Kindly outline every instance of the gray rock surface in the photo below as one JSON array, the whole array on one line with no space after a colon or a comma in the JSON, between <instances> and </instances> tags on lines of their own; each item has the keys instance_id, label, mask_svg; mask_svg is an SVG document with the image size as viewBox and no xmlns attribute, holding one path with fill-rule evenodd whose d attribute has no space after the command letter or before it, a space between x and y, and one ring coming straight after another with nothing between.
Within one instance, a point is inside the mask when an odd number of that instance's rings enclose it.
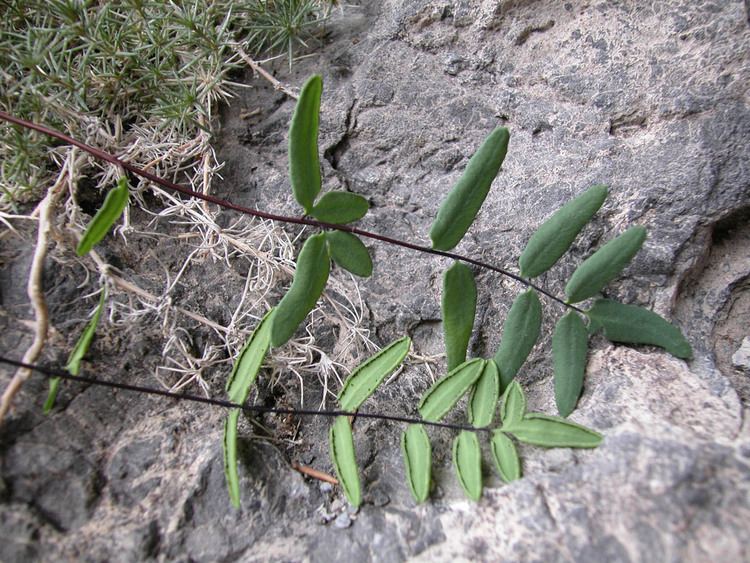
<instances>
[{"instance_id":1,"label":"gray rock surface","mask_svg":"<svg viewBox=\"0 0 750 563\"><path fill-rule=\"evenodd\" d=\"M11 420L0 429L0 560L163 561L672 561L750 560L750 444L748 376L731 363L750 319L750 222L750 109L748 105L750 33L747 2L682 0L561 2L545 0L387 0L346 7L330 26L325 46L278 77L297 87L313 71L325 80L321 137L326 185L364 194L372 204L363 228L428 244L428 228L443 197L489 130L500 124L512 130L509 156L478 219L457 251L512 269L529 236L554 209L595 182L610 185L611 196L567 256L539 281L559 294L572 270L593 249L634 223L648 227L649 240L623 275L605 290L609 297L651 308L678 323L695 349L695 359L686 363L650 347L627 348L593 338L584 394L572 419L602 431L606 440L594 451L522 449L525 479L503 486L487 466L487 489L478 504L464 500L450 468L449 432L434 432L436 491L428 504L415 506L404 482L396 426L359 419L355 432L366 501L360 512L349 512L337 488L322 487L290 469L295 460L328 472L325 420L305 420L293 446L253 439L254 426L242 422L240 447L243 508L233 511L225 493L221 449L222 411L92 387L63 390L61 408L48 418L39 413L45 382L34 379L26 386ZM296 214L287 182L285 134L294 104L258 79L247 78L253 87L222 113L220 155L227 163L219 194L236 202ZM442 353L439 301L441 275L448 261L370 242L377 272L359 285L380 344L408 332L419 355ZM134 382L153 383L149 373L158 362L158 327L142 326L136 331L96 339L94 367ZM481 302L470 353L481 357L494 354L510 302L522 287L494 274L476 271ZM7 351L23 350L29 335L9 319L28 317L21 286L29 252L7 250L1 270L0 346ZM545 300L544 337L519 375L533 409L553 413L549 335L561 308ZM424 366L412 365L367 403L369 408L401 414L414 411L415 396L431 383ZM46 281L55 327L66 326L77 281L64 267ZM217 313L238 288L230 274L211 274L216 296L196 277L194 298ZM119 249L126 270L145 274L137 253ZM239 116L248 106L262 111L250 121ZM281 422L266 416L261 422L280 433ZM63 361L67 350L63 341L52 360ZM212 381L218 395L225 372Z\"/></svg>"},{"instance_id":2,"label":"gray rock surface","mask_svg":"<svg viewBox=\"0 0 750 563\"><path fill-rule=\"evenodd\" d=\"M746 371L750 371L750 337L745 337L737 351L732 356L732 363L737 368Z\"/></svg>"}]
</instances>

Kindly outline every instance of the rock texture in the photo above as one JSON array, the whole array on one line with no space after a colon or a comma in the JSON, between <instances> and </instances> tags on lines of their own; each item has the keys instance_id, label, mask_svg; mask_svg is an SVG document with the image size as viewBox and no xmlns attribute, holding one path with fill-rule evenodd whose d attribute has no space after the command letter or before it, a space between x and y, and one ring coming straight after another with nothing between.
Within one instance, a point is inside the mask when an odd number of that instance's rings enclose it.
<instances>
[{"instance_id":1,"label":"rock texture","mask_svg":"<svg viewBox=\"0 0 750 563\"><path fill-rule=\"evenodd\" d=\"M478 219L457 250L512 269L530 234L554 209L595 182L610 185L611 196L569 255L540 281L558 294L575 266L597 246L632 224L646 225L650 239L623 276L606 290L612 298L649 307L680 324L696 352L687 364L649 347L627 348L593 338L583 398L572 418L604 433L604 443L594 451L523 449L525 479L503 486L488 468L485 495L477 505L464 500L449 466L449 433L434 433L437 489L429 503L415 507L404 483L396 426L359 420L355 432L366 503L356 514L347 509L337 488L306 480L290 468L290 459L328 471L325 420L305 420L293 447L251 439L253 426L243 424L241 446L242 510L232 510L224 490L221 448L222 412L94 388L65 393L63 407L50 418L38 414L42 381L30 382L11 421L0 429L0 559L112 561L405 561L738 561L750 559L750 477L749 376L731 361L747 334L750 264L748 217L750 210L750 31L746 2L701 0L559 2L546 0L387 0L346 7L329 28L325 46L278 76L294 86L316 71L325 82L321 137L326 185L365 194L372 206L363 228L428 244L427 232L441 200L486 134L499 124L512 130L509 156ZM295 213L286 175L285 133L294 104L258 79L247 78L253 87L223 112L219 155L227 162L220 196L280 212ZM438 289L447 261L369 242L377 266L374 276L359 284L380 343L408 332L419 355L442 353ZM493 355L509 305L521 287L504 278L477 270L480 303L471 354ZM148 382L156 333L98 339L99 366L133 381ZM561 308L545 300L544 338L519 376L533 409L553 412L549 334ZM430 382L425 366L413 365L368 402L368 407L403 414ZM17 316L26 307L21 286L29 253L10 254L2 268L2 306ZM76 290L49 279L48 295L59 320ZM2 348L21 350L28 337L3 315ZM261 109L251 120L240 117L247 107Z\"/></svg>"}]
</instances>

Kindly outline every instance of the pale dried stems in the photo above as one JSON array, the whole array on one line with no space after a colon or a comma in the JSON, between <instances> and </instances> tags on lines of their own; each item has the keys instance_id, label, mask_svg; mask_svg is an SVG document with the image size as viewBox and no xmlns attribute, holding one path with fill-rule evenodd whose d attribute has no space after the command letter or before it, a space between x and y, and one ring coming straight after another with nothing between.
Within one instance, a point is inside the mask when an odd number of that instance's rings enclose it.
<instances>
[{"instance_id":1,"label":"pale dried stems","mask_svg":"<svg viewBox=\"0 0 750 563\"><path fill-rule=\"evenodd\" d=\"M185 243L180 268L147 272L149 285L161 288L151 292L107 263L95 250L84 261L60 251L53 258L85 265L86 278L80 287L82 296L100 287L96 270L112 285L107 315L113 328L136 331L145 326L158 326L163 337L163 362L154 375L166 388L183 389L196 385L205 392L209 391L205 375L217 365L231 363L255 326L293 276L295 239L273 223L240 216L222 228L217 222L218 213L204 202L183 199L141 181L115 234L127 242L132 237L173 237L160 229L156 222L166 220L181 232L176 237ZM117 61L93 57L102 68L80 72L89 62L55 57L69 52L66 42L91 41L94 54L107 45L106 37L58 35L43 9L34 12L40 26L36 31L51 41L44 64L35 66L40 75L32 76L17 65L24 49L12 48L14 67L0 70L6 88L18 93L35 108L29 115L43 122L53 117L79 139L162 176L189 183L197 191L208 193L221 168L211 145L212 113L218 102L231 98L234 85L227 77L228 70L239 65L241 59L280 90L295 98L295 93L275 79L247 54L248 45L229 38L230 11L213 4L211 9L227 14L217 26L199 10L180 12L180 19L192 21L214 38L221 48L202 53L175 42L179 70L169 70L154 90L159 111L139 109L127 96L106 97L102 112L82 105L76 87L95 96L106 94L111 68ZM323 389L322 405L345 371L375 346L369 339L362 302L355 285L344 281L333 274L322 303L307 320L303 336L272 352L269 362L273 369L272 385L285 384L290 370L298 379L302 403L305 375L316 375ZM248 271L239 300L225 326L206 315L174 303L176 287L191 273L191 266L209 260L237 270L240 264ZM68 185L57 220L79 238L89 219L78 206L78 179L84 175L100 190L110 189L123 171L82 154L68 163L69 148L43 150L63 169L56 179L46 176L45 167L34 165L39 173L31 183L39 193L50 193L50 186ZM14 224L29 218L14 212L13 189L0 193L0 222L6 229L0 237L18 235ZM122 30L137 48L147 48L135 35L141 32L174 37L172 32L139 20L140 15L133 13L137 26L98 27L97 32ZM328 321L337 327L338 336L330 353L330 341L321 344L315 336ZM62 73L83 81L69 92L45 80ZM159 210L151 210L142 196L149 188L163 204ZM196 345L195 322L212 336L200 347ZM133 205L151 215L150 223L133 218ZM71 236L57 233L58 241L70 243ZM150 2L147 10L156 10L160 4ZM125 128L121 114L129 120ZM186 94L184 103L178 93Z\"/></svg>"},{"instance_id":2,"label":"pale dried stems","mask_svg":"<svg viewBox=\"0 0 750 563\"><path fill-rule=\"evenodd\" d=\"M302 232L294 238L272 221L240 216L222 228L211 209L194 199L185 200L171 193L151 187L164 206L159 210L149 210L141 197L130 200L151 216L151 221L132 223L127 217L115 229L116 236L125 237L173 237L160 229L158 223L166 221L181 232L175 236L184 243L176 248L184 250L180 268L150 273L150 284L161 288L159 292L148 291L107 263L95 249L88 255L91 260L74 258L86 268L87 275L79 290L96 291L99 277L89 274L98 271L111 286L107 317L112 328L135 332L145 326L158 327L163 338L162 363L155 371L155 377L162 386L174 390L198 388L207 395L210 388L205 376L212 368L232 362L259 321L278 296L278 290L290 282L294 272L295 247ZM290 374L296 378L302 405L306 378L311 375L317 378L322 389L321 406L325 406L327 397L335 395L349 369L377 347L369 338L363 302L356 283L351 276L342 279L334 270L320 304L307 319L303 334L281 349L273 350L267 362L273 372L268 384L287 386ZM174 304L173 293L193 266L206 261L221 263L223 267L237 269L242 263L247 270L242 291L228 323L221 324L200 313ZM60 219L76 237L80 238L89 219L78 207L75 187L79 169L86 159L82 156L65 168L67 192ZM220 166L213 157L199 159L202 166L211 165L209 170L193 170L193 177L214 179ZM332 351L330 338L322 345L316 336L327 323L338 328ZM195 343L195 321L210 332L211 341L199 348ZM207 144L194 143L189 148L196 153L206 150ZM158 168L166 157L156 156L151 165ZM102 170L115 179L119 170ZM4 216L9 223L26 217ZM151 152L142 143L144 155Z\"/></svg>"},{"instance_id":3,"label":"pale dried stems","mask_svg":"<svg viewBox=\"0 0 750 563\"><path fill-rule=\"evenodd\" d=\"M27 293L34 312L34 336L32 342L23 355L22 362L32 364L37 361L44 347L47 337L49 322L48 308L44 294L42 279L44 271L44 264L48 249L48 241L54 217L53 211L66 182L74 175L71 169L75 160L75 150L70 150L66 159L66 164L61 170L55 182L37 207L36 211L38 218L37 239L27 283ZM0 396L0 424L10 410L14 398L31 375L31 371L27 368L19 368Z\"/></svg>"},{"instance_id":4,"label":"pale dried stems","mask_svg":"<svg viewBox=\"0 0 750 563\"><path fill-rule=\"evenodd\" d=\"M184 238L192 249L166 291L165 296L196 259L223 262L229 268L237 260L243 261L247 271L242 292L225 330L216 334L221 346L234 359L261 317L269 308L278 288L288 285L294 273L294 250L297 239L293 239L275 223L257 218L239 217L224 228L220 226L212 212L195 200L184 200L176 195L156 190L166 205L160 212L154 214L154 221L165 219L187 231ZM354 280L343 281L335 272L330 278L322 303L308 316L303 335L279 350L272 350L268 362L272 368L271 385L287 384L289 374L296 376L300 397L300 405L304 403L304 385L307 374L316 376L322 389L321 406L325 406L327 396L332 396L342 383L341 375L365 354L378 349L368 336L364 305ZM338 334L332 351L326 351L330 346L321 346L316 336L326 323L336 325Z\"/></svg>"},{"instance_id":5,"label":"pale dried stems","mask_svg":"<svg viewBox=\"0 0 750 563\"><path fill-rule=\"evenodd\" d=\"M161 230L159 223L165 221L178 230L177 238L184 249L181 266L175 270L149 271L150 284L161 288L159 292L148 291L112 267L94 250L91 254L95 268L86 260L78 261L87 268L87 278L80 290L98 282L98 276L88 275L95 270L104 275L112 287L107 316L113 328L133 331L145 325L159 327L163 338L162 363L155 371L155 378L164 387L174 390L198 388L207 395L209 388L205 375L214 367L232 362L259 321L278 296L278 289L288 285L294 273L295 246L303 232L293 237L273 222L242 216L231 219L228 225L222 227L217 221L219 211L197 199L187 199L141 182L130 202L152 217L150 221L133 223L129 209L113 232L127 242L130 237L168 238L176 235ZM290 373L297 379L301 405L307 376L316 376L322 389L321 406L340 389L343 376L366 355L378 348L370 339L361 296L353 277L341 278L334 270L320 306L308 317L303 334L278 351L273 349L268 362L272 369L270 385L287 385ZM176 134L153 141L158 129L142 125L131 128L127 140L118 121L106 126L94 119L81 118L87 141L100 146L123 146L126 159L145 163L145 167L158 174L186 174L193 189L208 193L222 166L216 159L208 134L202 130L194 139L184 140ZM174 292L193 266L208 260L232 269L242 265L248 270L240 297L226 326L199 312L177 306L173 300ZM77 180L82 169L91 170L92 163L87 155L81 155L73 162L62 161L67 149L55 149L50 153L62 165L67 189L60 219L79 239L89 220L77 203ZM98 164L98 184L114 184L121 173L116 166ZM198 323L211 332L211 342L197 350L191 328L186 322ZM337 336L332 348L329 339L322 345L316 336L327 322L337 327ZM150 210L142 195L147 188L160 200L162 208ZM11 230L13 222L26 217L2 213L0 219Z\"/></svg>"}]
</instances>

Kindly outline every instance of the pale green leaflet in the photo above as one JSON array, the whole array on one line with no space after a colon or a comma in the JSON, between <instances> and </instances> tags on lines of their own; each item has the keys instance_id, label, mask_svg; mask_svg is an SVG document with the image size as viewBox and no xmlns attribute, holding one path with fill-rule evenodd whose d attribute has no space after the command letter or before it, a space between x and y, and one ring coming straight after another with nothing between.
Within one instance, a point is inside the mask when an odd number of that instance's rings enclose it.
<instances>
[{"instance_id":1,"label":"pale green leaflet","mask_svg":"<svg viewBox=\"0 0 750 563\"><path fill-rule=\"evenodd\" d=\"M230 401L241 406L246 400L251 388L255 381L270 346L271 330L275 309L271 309L260 322L243 347L234 363L232 372L226 383L226 390ZM231 502L236 508L240 507L239 475L237 465L237 427L241 409L231 409L224 423L224 463L226 480Z\"/></svg>"},{"instance_id":2,"label":"pale green leaflet","mask_svg":"<svg viewBox=\"0 0 750 563\"><path fill-rule=\"evenodd\" d=\"M87 324L85 328L68 358L66 369L71 375L78 375L80 370L80 364L88 350L92 341L106 303L107 294L106 285L102 287L98 304L91 319ZM49 413L54 406L60 383L60 377L50 378L50 385L48 395L43 407L44 414Z\"/></svg>"},{"instance_id":3,"label":"pale green leaflet","mask_svg":"<svg viewBox=\"0 0 750 563\"><path fill-rule=\"evenodd\" d=\"M405 463L407 482L415 501L419 503L424 502L429 496L431 480L431 461L432 452L429 438L422 424L410 424L406 431L402 432L402 452Z\"/></svg>"},{"instance_id":4,"label":"pale green leaflet","mask_svg":"<svg viewBox=\"0 0 750 563\"><path fill-rule=\"evenodd\" d=\"M411 340L407 337L403 337L369 358L355 369L347 379L338 397L342 409L349 411L356 410L371 395L384 379L399 367L406 356L411 345Z\"/></svg>"},{"instance_id":5,"label":"pale green leaflet","mask_svg":"<svg viewBox=\"0 0 750 563\"><path fill-rule=\"evenodd\" d=\"M331 458L340 483L347 499L353 507L358 507L361 502L361 488L356 460L351 424L346 416L341 416L336 418L330 429L329 441Z\"/></svg>"}]
</instances>

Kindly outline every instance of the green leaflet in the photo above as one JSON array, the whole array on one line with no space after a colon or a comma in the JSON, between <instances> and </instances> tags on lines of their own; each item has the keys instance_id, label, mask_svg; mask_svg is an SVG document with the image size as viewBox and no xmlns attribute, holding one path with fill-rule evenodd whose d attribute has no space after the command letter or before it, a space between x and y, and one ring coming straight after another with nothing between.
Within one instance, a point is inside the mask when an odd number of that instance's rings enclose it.
<instances>
[{"instance_id":1,"label":"green leaflet","mask_svg":"<svg viewBox=\"0 0 750 563\"><path fill-rule=\"evenodd\" d=\"M241 410L240 408L230 410L224 424L224 441L223 439L225 477L231 502L235 508L240 508L240 497L239 478L237 464L237 429L238 421Z\"/></svg>"},{"instance_id":2,"label":"green leaflet","mask_svg":"<svg viewBox=\"0 0 750 563\"><path fill-rule=\"evenodd\" d=\"M523 420L506 430L522 442L545 447L593 448L601 444L602 436L598 433L581 425L576 424L559 417L551 416L538 413L528 413Z\"/></svg>"},{"instance_id":3,"label":"green leaflet","mask_svg":"<svg viewBox=\"0 0 750 563\"><path fill-rule=\"evenodd\" d=\"M320 102L322 91L322 78L317 74L308 79L302 88L292 119L289 132L289 148L290 178L294 197L307 214L311 213L315 199L321 188L321 177L318 150L318 135Z\"/></svg>"},{"instance_id":4,"label":"green leaflet","mask_svg":"<svg viewBox=\"0 0 750 563\"><path fill-rule=\"evenodd\" d=\"M449 411L476 381L481 375L484 368L485 360L475 358L462 364L432 385L420 402L418 409L422 417L428 421L436 422Z\"/></svg>"},{"instance_id":5,"label":"green leaflet","mask_svg":"<svg viewBox=\"0 0 750 563\"><path fill-rule=\"evenodd\" d=\"M516 381L512 381L504 392L500 409L500 415L503 426L503 429L509 429L522 420L526 413L526 399L520 384Z\"/></svg>"},{"instance_id":6,"label":"green leaflet","mask_svg":"<svg viewBox=\"0 0 750 563\"><path fill-rule=\"evenodd\" d=\"M565 288L568 303L576 303L596 295L609 281L618 276L639 250L646 238L646 229L641 226L633 226L619 236L607 243L581 264L572 275Z\"/></svg>"},{"instance_id":7,"label":"green leaflet","mask_svg":"<svg viewBox=\"0 0 750 563\"><path fill-rule=\"evenodd\" d=\"M577 313L570 311L557 322L552 339L555 393L556 404L560 415L566 417L574 410L582 390L588 349L588 333L585 325Z\"/></svg>"},{"instance_id":8,"label":"green leaflet","mask_svg":"<svg viewBox=\"0 0 750 563\"><path fill-rule=\"evenodd\" d=\"M410 337L402 337L366 360L356 368L347 379L338 397L342 409L346 411L353 411L359 408L364 401L374 392L378 385L400 365L407 354L411 344Z\"/></svg>"},{"instance_id":9,"label":"green leaflet","mask_svg":"<svg viewBox=\"0 0 750 563\"><path fill-rule=\"evenodd\" d=\"M331 257L337 265L360 277L368 277L372 274L373 268L373 264L368 250L358 237L350 233L342 231L329 231L325 233L328 244Z\"/></svg>"},{"instance_id":10,"label":"green leaflet","mask_svg":"<svg viewBox=\"0 0 750 563\"><path fill-rule=\"evenodd\" d=\"M509 131L501 127L495 129L486 139L469 161L463 174L443 202L431 227L430 234L434 249L448 251L455 247L463 237L473 222L490 189L492 182L499 171L506 154L509 140Z\"/></svg>"},{"instance_id":11,"label":"green leaflet","mask_svg":"<svg viewBox=\"0 0 750 563\"><path fill-rule=\"evenodd\" d=\"M330 261L325 232L308 237L297 259L297 266L292 285L276 307L276 313L272 324L271 345L275 347L281 346L290 339L299 325L314 307L323 291L327 282L330 266Z\"/></svg>"},{"instance_id":12,"label":"green leaflet","mask_svg":"<svg viewBox=\"0 0 750 563\"><path fill-rule=\"evenodd\" d=\"M537 231L533 234L519 259L520 270L523 277L531 278L540 275L554 265L561 256L569 249L575 238L602 205L607 195L607 187L600 185L592 187L574 199L568 202L539 227Z\"/></svg>"},{"instance_id":13,"label":"green leaflet","mask_svg":"<svg viewBox=\"0 0 750 563\"><path fill-rule=\"evenodd\" d=\"M411 424L402 434L401 443L406 472L407 481L412 494L417 503L423 503L429 496L431 480L431 445L427 434L423 426L419 424Z\"/></svg>"},{"instance_id":14,"label":"green leaflet","mask_svg":"<svg viewBox=\"0 0 750 563\"><path fill-rule=\"evenodd\" d=\"M48 392L47 397L43 406L43 413L48 414L53 409L59 389L60 384L61 380L59 377L54 377L50 379Z\"/></svg>"},{"instance_id":15,"label":"green leaflet","mask_svg":"<svg viewBox=\"0 0 750 563\"><path fill-rule=\"evenodd\" d=\"M243 347L234 363L232 371L226 383L226 390L230 401L237 404L243 404L246 400L252 385L256 378L269 347L275 309L271 309L260 322ZM240 500L239 479L237 467L237 429L238 419L241 409L237 408L230 411L225 421L223 446L224 452L225 476L231 502L235 508L240 508Z\"/></svg>"},{"instance_id":16,"label":"green leaflet","mask_svg":"<svg viewBox=\"0 0 750 563\"><path fill-rule=\"evenodd\" d=\"M662 347L674 356L685 359L689 359L693 356L691 347L678 328L655 313L643 308L632 305L628 305L605 299L599 299L586 313L591 320L590 331L594 332L603 327L605 337L611 341L635 344L648 344Z\"/></svg>"},{"instance_id":17,"label":"green leaflet","mask_svg":"<svg viewBox=\"0 0 750 563\"><path fill-rule=\"evenodd\" d=\"M448 367L449 371L453 369L465 361L468 343L471 336L476 311L477 295L476 285L473 274L470 268L460 262L456 262L444 273L443 280L442 309L443 317L443 325Z\"/></svg>"},{"instance_id":18,"label":"green leaflet","mask_svg":"<svg viewBox=\"0 0 750 563\"><path fill-rule=\"evenodd\" d=\"M504 481L508 483L521 478L521 465L517 450L513 442L504 432L498 430L493 433L491 441L491 448L492 456L499 474Z\"/></svg>"},{"instance_id":19,"label":"green leaflet","mask_svg":"<svg viewBox=\"0 0 750 563\"><path fill-rule=\"evenodd\" d=\"M118 181L117 186L108 192L102 205L90 222L77 246L76 250L77 256L83 256L89 252L97 243L101 241L124 211L128 201L129 195L129 191L127 177L123 176Z\"/></svg>"},{"instance_id":20,"label":"green leaflet","mask_svg":"<svg viewBox=\"0 0 750 563\"><path fill-rule=\"evenodd\" d=\"M107 295L106 286L102 288L99 301L93 315L78 340L74 348L69 355L66 366L66 370L73 375L78 375L80 368L80 364L84 356L87 352L93 339L97 327L106 302Z\"/></svg>"},{"instance_id":21,"label":"green leaflet","mask_svg":"<svg viewBox=\"0 0 750 563\"><path fill-rule=\"evenodd\" d=\"M479 378L473 387L468 407L469 422L476 427L484 427L489 426L492 422L499 395L499 386L500 384L498 370L494 361L488 360L485 364L484 368Z\"/></svg>"},{"instance_id":22,"label":"green leaflet","mask_svg":"<svg viewBox=\"0 0 750 563\"><path fill-rule=\"evenodd\" d=\"M481 498L482 490L481 452L478 439L475 432L466 431L463 431L455 438L453 448L453 460L459 481L467 496L476 502Z\"/></svg>"},{"instance_id":23,"label":"green leaflet","mask_svg":"<svg viewBox=\"0 0 750 563\"><path fill-rule=\"evenodd\" d=\"M346 416L338 416L331 427L329 437L331 458L341 486L351 506L358 507L361 503L360 483L356 459L351 424Z\"/></svg>"},{"instance_id":24,"label":"green leaflet","mask_svg":"<svg viewBox=\"0 0 750 563\"><path fill-rule=\"evenodd\" d=\"M503 327L503 332L500 344L494 357L500 372L501 384L501 389L505 389L515 376L533 348L538 338L542 320L542 308L539 299L534 290L530 289L521 294L514 300Z\"/></svg>"},{"instance_id":25,"label":"green leaflet","mask_svg":"<svg viewBox=\"0 0 750 563\"><path fill-rule=\"evenodd\" d=\"M350 192L335 191L324 194L315 206L311 209L310 214L318 220L324 222L334 224L346 224L360 219L365 216L369 208L369 203L364 197Z\"/></svg>"},{"instance_id":26,"label":"green leaflet","mask_svg":"<svg viewBox=\"0 0 750 563\"><path fill-rule=\"evenodd\" d=\"M80 363L87 352L91 344L103 310L105 305L107 293L105 285L101 290L99 302L92 317L87 324L80 336L69 356L67 362L65 369L72 375L78 375L80 370ZM49 391L43 407L43 412L46 414L50 412L54 406L59 387L60 381L60 377L55 377L50 380Z\"/></svg>"},{"instance_id":27,"label":"green leaflet","mask_svg":"<svg viewBox=\"0 0 750 563\"><path fill-rule=\"evenodd\" d=\"M270 339L275 309L271 309L263 318L248 339L235 360L232 371L225 386L230 401L237 404L244 404L251 387L256 378L270 345Z\"/></svg>"}]
</instances>

